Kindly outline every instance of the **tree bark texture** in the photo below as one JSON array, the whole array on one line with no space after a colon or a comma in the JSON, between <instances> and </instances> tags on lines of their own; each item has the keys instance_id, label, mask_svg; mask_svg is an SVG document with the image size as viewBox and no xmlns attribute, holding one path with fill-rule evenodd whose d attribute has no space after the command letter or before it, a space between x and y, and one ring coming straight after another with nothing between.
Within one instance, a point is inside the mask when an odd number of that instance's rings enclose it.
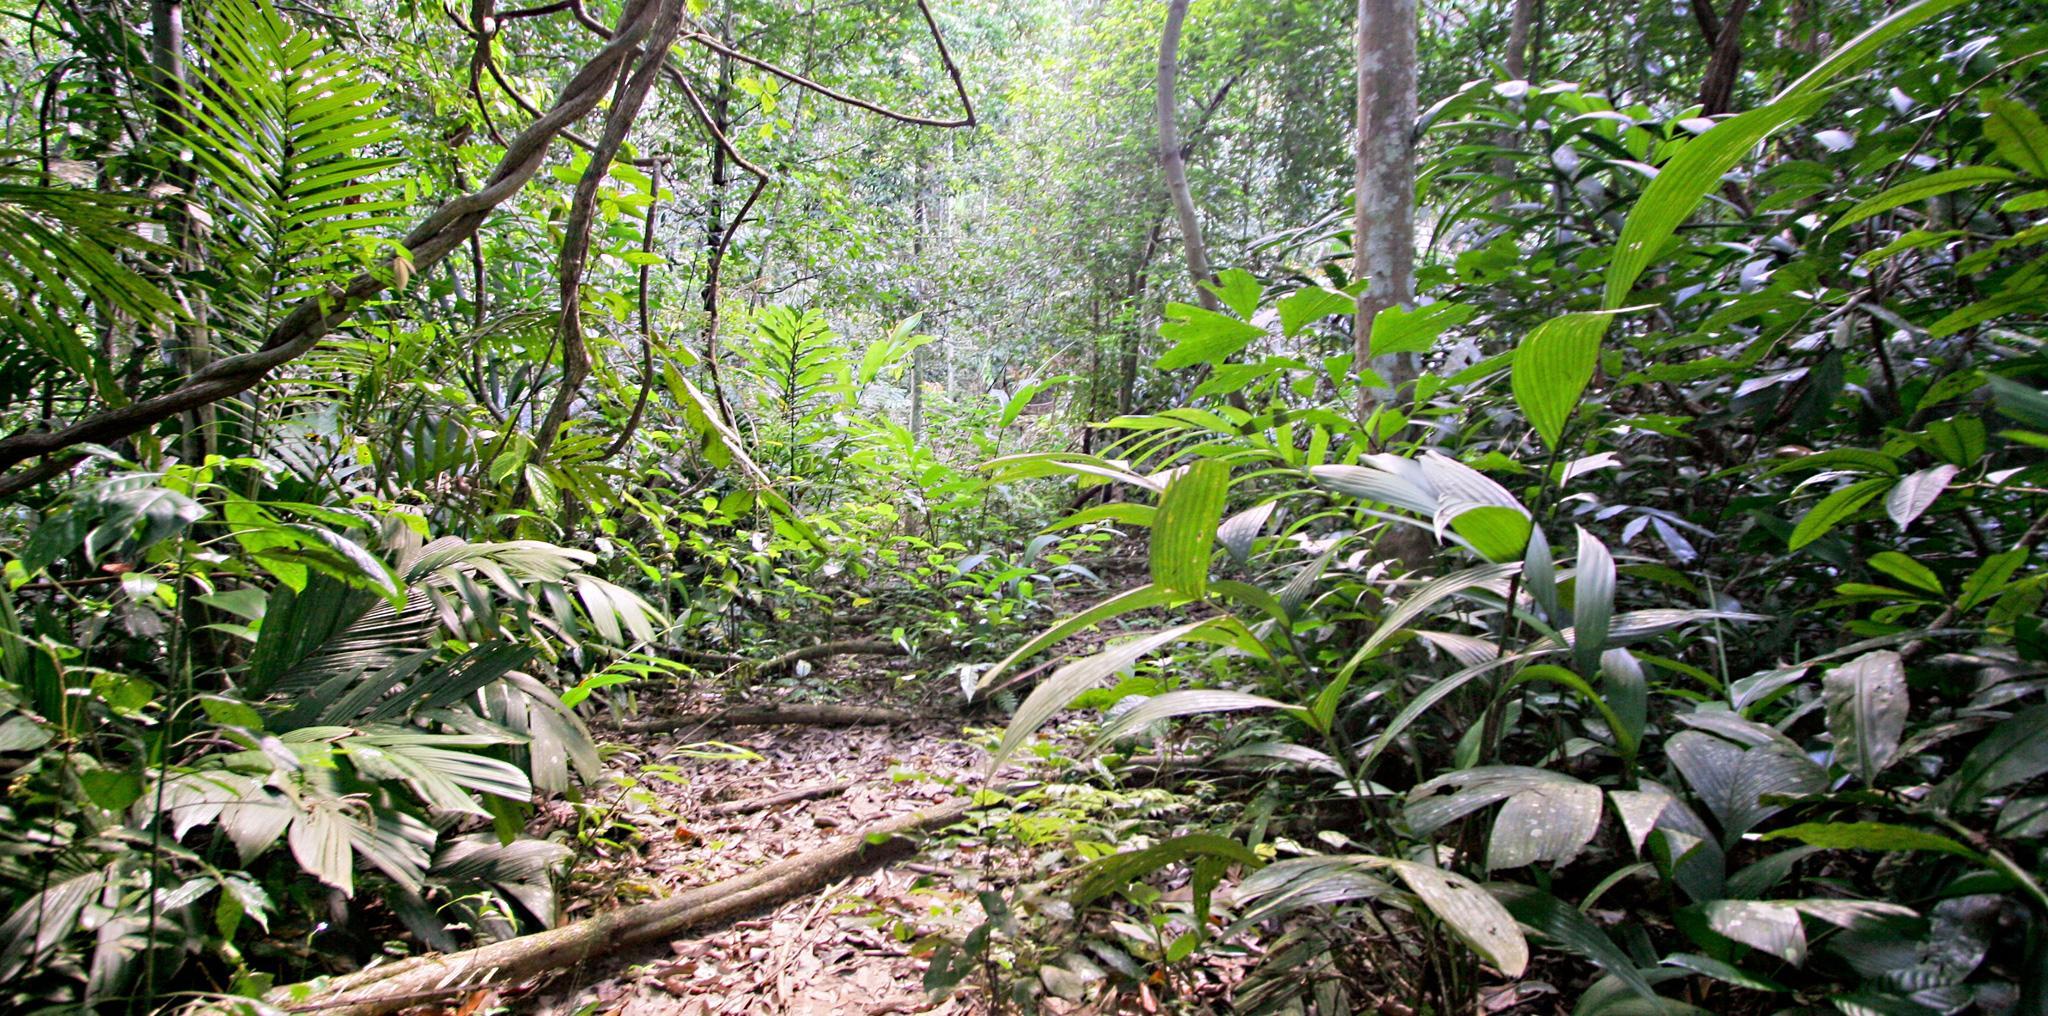
<instances>
[{"instance_id":1,"label":"tree bark texture","mask_svg":"<svg viewBox=\"0 0 2048 1016\"><path fill-rule=\"evenodd\" d=\"M1392 387L1377 398L1389 398L1417 375L1417 358L1412 354L1375 357L1371 354L1372 323L1382 309L1412 306L1414 291L1414 125L1417 108L1416 58L1418 25L1416 0L1360 0L1358 8L1357 71L1356 202L1354 224L1355 274L1370 281L1360 300L1354 334L1356 366L1374 368ZM1376 397L1361 386L1360 419L1369 415Z\"/></svg>"},{"instance_id":2,"label":"tree bark texture","mask_svg":"<svg viewBox=\"0 0 2048 1016\"><path fill-rule=\"evenodd\" d=\"M1159 132L1159 155L1167 187L1182 236L1190 275L1195 284L1197 302L1212 312L1218 308L1217 298L1205 286L1214 279L1186 174L1185 153L1177 128L1177 107L1178 51L1183 25L1189 4L1187 0L1169 0L1166 25L1162 33L1157 70L1156 103Z\"/></svg>"}]
</instances>

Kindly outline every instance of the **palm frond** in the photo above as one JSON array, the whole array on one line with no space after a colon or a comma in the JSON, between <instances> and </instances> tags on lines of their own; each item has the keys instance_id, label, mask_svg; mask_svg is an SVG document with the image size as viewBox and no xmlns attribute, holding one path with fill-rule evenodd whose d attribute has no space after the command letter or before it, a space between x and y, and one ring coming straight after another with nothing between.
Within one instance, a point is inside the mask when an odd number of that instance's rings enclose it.
<instances>
[{"instance_id":1,"label":"palm frond","mask_svg":"<svg viewBox=\"0 0 2048 1016\"><path fill-rule=\"evenodd\" d=\"M317 37L292 27L267 0L225 0L210 6L197 34L201 37L190 99L170 115L201 186L197 197L212 209L216 259L227 266L231 281L214 290L229 332L260 336L280 309L350 276L369 254L366 233L396 228L405 201L389 172L403 162L398 156L373 154L396 138L396 118L383 115L375 84L348 54L330 51Z\"/></svg>"}]
</instances>

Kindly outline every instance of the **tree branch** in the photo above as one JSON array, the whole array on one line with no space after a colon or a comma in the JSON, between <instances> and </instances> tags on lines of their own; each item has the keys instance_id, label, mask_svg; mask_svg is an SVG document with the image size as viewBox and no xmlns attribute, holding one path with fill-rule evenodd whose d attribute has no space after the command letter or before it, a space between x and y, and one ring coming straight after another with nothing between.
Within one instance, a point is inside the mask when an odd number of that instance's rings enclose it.
<instances>
[{"instance_id":1,"label":"tree branch","mask_svg":"<svg viewBox=\"0 0 2048 1016\"><path fill-rule=\"evenodd\" d=\"M179 414L241 393L260 383L273 370L306 354L326 335L349 320L361 304L390 286L390 276L363 272L345 284L299 302L274 327L258 350L219 359L168 391L98 413L56 430L16 434L0 441L0 494L7 497L70 468L83 454L66 451L82 444L115 442ZM514 139L482 189L451 200L418 224L402 241L411 256L415 273L425 273L473 234L496 207L521 189L542 165L551 141L594 107L607 91L613 75L632 56L633 45L614 42L603 48L566 82L554 106ZM646 18L651 0L629 0L621 16L622 29ZM30 468L13 468L39 455L49 458Z\"/></svg>"}]
</instances>

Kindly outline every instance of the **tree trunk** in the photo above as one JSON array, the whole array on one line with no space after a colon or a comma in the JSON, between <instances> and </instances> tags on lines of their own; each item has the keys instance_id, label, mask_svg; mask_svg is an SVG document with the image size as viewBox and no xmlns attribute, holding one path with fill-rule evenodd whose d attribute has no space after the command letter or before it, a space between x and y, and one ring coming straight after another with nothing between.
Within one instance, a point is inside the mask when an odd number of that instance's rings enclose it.
<instances>
[{"instance_id":1,"label":"tree trunk","mask_svg":"<svg viewBox=\"0 0 2048 1016\"><path fill-rule=\"evenodd\" d=\"M1214 279L1185 171L1185 155L1177 128L1176 93L1179 43L1189 0L1169 0L1167 19L1162 35L1157 68L1156 105L1159 128L1159 155L1167 187L1182 234L1189 271L1195 284L1196 298L1201 306L1212 311L1218 309L1217 299L1205 285Z\"/></svg>"},{"instance_id":2,"label":"tree trunk","mask_svg":"<svg viewBox=\"0 0 2048 1016\"><path fill-rule=\"evenodd\" d=\"M1376 401L1398 397L1400 388L1417 377L1418 361L1414 354L1371 356L1372 322L1382 309L1411 306L1414 293L1414 155L1413 132L1417 103L1416 61L1418 24L1416 0L1358 0L1356 190L1354 232L1357 276L1370 281L1359 302L1355 333L1355 367L1362 372L1368 365L1386 380L1388 388L1375 394L1362 383L1358 409L1361 423L1369 416Z\"/></svg>"},{"instance_id":3,"label":"tree trunk","mask_svg":"<svg viewBox=\"0 0 2048 1016\"><path fill-rule=\"evenodd\" d=\"M1512 80L1527 80L1529 76L1528 51L1537 0L1513 0L1509 34L1503 59L1507 75Z\"/></svg>"},{"instance_id":4,"label":"tree trunk","mask_svg":"<svg viewBox=\"0 0 2048 1016\"><path fill-rule=\"evenodd\" d=\"M1727 14L1716 19L1708 0L1694 0L1693 12L1700 25L1703 37L1711 50L1698 98L1703 117L1728 113L1732 109L1733 92L1739 73L1742 56L1742 25L1751 0L1732 0Z\"/></svg>"}]
</instances>

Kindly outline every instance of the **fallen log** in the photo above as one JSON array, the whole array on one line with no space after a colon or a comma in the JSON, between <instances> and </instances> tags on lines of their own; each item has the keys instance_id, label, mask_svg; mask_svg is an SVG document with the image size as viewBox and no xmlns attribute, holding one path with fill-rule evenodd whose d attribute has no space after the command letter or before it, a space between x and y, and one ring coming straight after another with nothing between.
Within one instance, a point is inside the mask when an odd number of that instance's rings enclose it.
<instances>
[{"instance_id":1,"label":"fallen log","mask_svg":"<svg viewBox=\"0 0 2048 1016\"><path fill-rule=\"evenodd\" d=\"M737 726L778 725L827 726L887 725L911 722L915 717L903 711L876 707L832 705L793 705L739 706L711 713L692 714L623 724L620 729L634 733L656 733L716 725Z\"/></svg>"},{"instance_id":2,"label":"fallen log","mask_svg":"<svg viewBox=\"0 0 2048 1016\"><path fill-rule=\"evenodd\" d=\"M841 878L911 852L910 833L943 828L967 816L972 800L963 800L929 810L910 813L842 837L811 853L778 861L724 881L683 891L666 899L625 907L584 921L451 954L415 958L308 985L288 986L270 991L265 1001L287 1011L316 1011L333 1016L385 1016L428 999L519 980L668 939L686 930L725 920L816 891Z\"/></svg>"},{"instance_id":3,"label":"fallen log","mask_svg":"<svg viewBox=\"0 0 2048 1016\"><path fill-rule=\"evenodd\" d=\"M786 804L834 796L845 792L856 785L852 780L837 783L812 785L778 793L716 804L706 810L712 815L730 815L745 814L764 810Z\"/></svg>"}]
</instances>

